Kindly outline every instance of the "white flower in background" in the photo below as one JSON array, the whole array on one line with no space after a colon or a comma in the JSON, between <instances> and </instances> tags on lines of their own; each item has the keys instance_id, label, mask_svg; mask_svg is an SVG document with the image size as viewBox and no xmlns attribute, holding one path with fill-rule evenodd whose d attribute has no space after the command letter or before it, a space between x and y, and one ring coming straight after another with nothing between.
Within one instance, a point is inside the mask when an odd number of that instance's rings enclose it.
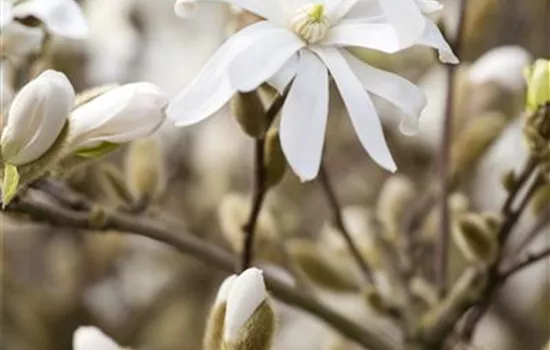
<instances>
[{"instance_id":1,"label":"white flower in background","mask_svg":"<svg viewBox=\"0 0 550 350\"><path fill-rule=\"evenodd\" d=\"M206 2L223 2L241 7L266 19L242 30L229 39L210 60L192 83L174 99L168 110L168 116L178 126L186 126L200 122L220 110L237 91L252 91L266 81L281 92L293 81L282 111L280 132L283 151L290 165L303 181L314 179L320 167L329 102L329 72L336 83L362 145L378 164L393 172L396 167L385 140L381 123L369 94L374 94L391 102L408 116L406 123L409 127L415 125L426 103L425 95L412 83L394 74L373 68L351 55L345 48L349 46L373 49L388 53L393 53L419 42L430 21L422 13L414 0L373 1L359 0L292 0L270 1L246 0L202 0ZM188 0L179 0L175 6L188 6L195 2Z\"/></svg>"},{"instance_id":2,"label":"white flower in background","mask_svg":"<svg viewBox=\"0 0 550 350\"><path fill-rule=\"evenodd\" d=\"M63 73L47 70L24 86L14 98L7 116L7 121L2 133L0 143L3 163L17 166L27 164L39 159L52 147L60 134L74 105L75 93L71 84Z\"/></svg>"},{"instance_id":3,"label":"white flower in background","mask_svg":"<svg viewBox=\"0 0 550 350\"><path fill-rule=\"evenodd\" d=\"M148 136L158 129L165 119L165 110L168 104L168 100L156 85L142 82L129 84L111 90L83 105L72 112L69 118L68 152L80 151L97 147L105 143L112 144L120 144L130 142L140 138Z\"/></svg>"},{"instance_id":4,"label":"white flower in background","mask_svg":"<svg viewBox=\"0 0 550 350\"><path fill-rule=\"evenodd\" d=\"M47 31L52 34L75 39L82 39L88 34L88 27L84 16L78 4L73 0L24 0L20 1L10 0L0 0L0 27L4 32L4 27L12 25L15 19L22 19L30 16L35 17L43 23Z\"/></svg>"},{"instance_id":5,"label":"white flower in background","mask_svg":"<svg viewBox=\"0 0 550 350\"><path fill-rule=\"evenodd\" d=\"M90 326L80 327L74 332L73 337L73 350L121 350L121 347L117 344L110 338L97 328Z\"/></svg>"},{"instance_id":6,"label":"white flower in background","mask_svg":"<svg viewBox=\"0 0 550 350\"><path fill-rule=\"evenodd\" d=\"M19 59L40 51L44 37L44 32L39 28L28 27L18 22L13 22L11 24L1 28L1 48L3 56L7 57L11 63L16 63Z\"/></svg>"}]
</instances>

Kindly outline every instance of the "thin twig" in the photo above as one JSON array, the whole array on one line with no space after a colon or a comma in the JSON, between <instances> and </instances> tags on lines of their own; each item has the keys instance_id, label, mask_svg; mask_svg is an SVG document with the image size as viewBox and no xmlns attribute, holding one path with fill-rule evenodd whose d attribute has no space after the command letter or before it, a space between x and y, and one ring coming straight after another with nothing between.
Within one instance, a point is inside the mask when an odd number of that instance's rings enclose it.
<instances>
[{"instance_id":1,"label":"thin twig","mask_svg":"<svg viewBox=\"0 0 550 350\"><path fill-rule=\"evenodd\" d=\"M248 218L242 229L244 234L244 241L240 264L240 271L244 271L251 266L253 259L254 242L257 223L260 214L268 189L266 185L266 172L264 158L265 138L263 136L255 140L254 163L254 179L252 201L250 213ZM283 94L277 96L266 112L265 117L267 120L267 129L268 129L281 109L288 93L288 87Z\"/></svg>"},{"instance_id":2,"label":"thin twig","mask_svg":"<svg viewBox=\"0 0 550 350\"><path fill-rule=\"evenodd\" d=\"M331 209L334 220L339 232L341 233L353 257L363 273L367 282L372 284L374 281L371 271L367 263L363 258L352 237L344 221L342 213L342 207L340 204L330 180L328 172L324 164L322 164L320 169L319 178L323 190L326 196Z\"/></svg>"},{"instance_id":3,"label":"thin twig","mask_svg":"<svg viewBox=\"0 0 550 350\"><path fill-rule=\"evenodd\" d=\"M28 196L8 205L7 212L24 213L36 219L60 226L76 228L93 232L105 231L135 234L167 244L185 254L191 255L209 266L216 268L229 273L234 273L235 257L229 253L190 234L186 234L179 231L171 231L163 227L162 223L139 216L113 212L105 212L104 224L100 227L91 222L88 213L66 209L47 203L31 200ZM266 272L265 277L267 286L274 296L283 302L316 316L344 336L372 350L394 350L398 349L386 337L370 329L364 327L329 309L311 297L304 295Z\"/></svg>"},{"instance_id":4,"label":"thin twig","mask_svg":"<svg viewBox=\"0 0 550 350\"><path fill-rule=\"evenodd\" d=\"M443 132L442 145L439 162L439 171L441 191L441 231L436 253L436 275L438 291L441 297L445 294L447 286L448 251L450 236L450 212L448 200L451 192L449 184L451 171L450 160L451 147L453 135L454 101L457 66L453 65L449 65L447 70L448 74L447 83L447 102ZM460 8L459 23L453 49L455 53L459 55L461 53L463 44L468 0L460 0Z\"/></svg>"},{"instance_id":5,"label":"thin twig","mask_svg":"<svg viewBox=\"0 0 550 350\"><path fill-rule=\"evenodd\" d=\"M524 237L522 241L509 253L507 255L510 259L518 255L538 236L546 226L550 224L550 206L543 215L539 215L534 225Z\"/></svg>"},{"instance_id":6,"label":"thin twig","mask_svg":"<svg viewBox=\"0 0 550 350\"><path fill-rule=\"evenodd\" d=\"M533 253L529 254L525 257L515 264L505 269L501 273L501 279L504 281L508 279L513 275L527 267L544 259L550 257L550 247L549 247L538 253Z\"/></svg>"}]
</instances>

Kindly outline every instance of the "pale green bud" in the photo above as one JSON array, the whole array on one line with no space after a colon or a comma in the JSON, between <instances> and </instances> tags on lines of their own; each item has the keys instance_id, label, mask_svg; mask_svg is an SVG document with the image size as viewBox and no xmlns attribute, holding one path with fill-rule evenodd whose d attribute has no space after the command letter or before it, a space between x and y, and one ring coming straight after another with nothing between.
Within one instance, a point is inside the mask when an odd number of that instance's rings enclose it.
<instances>
[{"instance_id":1,"label":"pale green bud","mask_svg":"<svg viewBox=\"0 0 550 350\"><path fill-rule=\"evenodd\" d=\"M154 200L164 193L166 186L166 180L164 156L157 138L150 137L132 142L126 155L125 164L125 174L128 186L134 198L138 200L146 197L150 200Z\"/></svg>"},{"instance_id":2,"label":"pale green bud","mask_svg":"<svg viewBox=\"0 0 550 350\"><path fill-rule=\"evenodd\" d=\"M250 136L256 138L260 138L264 136L268 126L268 122L265 115L265 110L259 95L256 90L247 93L237 92L232 99L230 104L232 113L245 133Z\"/></svg>"},{"instance_id":3,"label":"pale green bud","mask_svg":"<svg viewBox=\"0 0 550 350\"><path fill-rule=\"evenodd\" d=\"M264 159L264 164L266 171L266 186L271 187L277 185L283 179L287 165L285 157L282 151L278 129L274 128L269 130L265 138Z\"/></svg>"},{"instance_id":4,"label":"pale green bud","mask_svg":"<svg viewBox=\"0 0 550 350\"><path fill-rule=\"evenodd\" d=\"M212 307L208 318L203 341L203 346L204 350L219 350L222 346L224 327L224 322L227 306L227 299L230 291L237 276L238 275L231 275L223 281L220 287L215 301Z\"/></svg>"},{"instance_id":5,"label":"pale green bud","mask_svg":"<svg viewBox=\"0 0 550 350\"><path fill-rule=\"evenodd\" d=\"M452 231L454 240L463 255L470 263L483 265L488 264L494 261L498 252L498 243L496 233L488 222L483 216L474 214L467 214L459 220L456 226Z\"/></svg>"},{"instance_id":6,"label":"pale green bud","mask_svg":"<svg viewBox=\"0 0 550 350\"><path fill-rule=\"evenodd\" d=\"M550 60L546 59L537 59L534 64L525 70L525 75L527 82L527 109L530 111L534 111L540 106L550 102Z\"/></svg>"}]
</instances>

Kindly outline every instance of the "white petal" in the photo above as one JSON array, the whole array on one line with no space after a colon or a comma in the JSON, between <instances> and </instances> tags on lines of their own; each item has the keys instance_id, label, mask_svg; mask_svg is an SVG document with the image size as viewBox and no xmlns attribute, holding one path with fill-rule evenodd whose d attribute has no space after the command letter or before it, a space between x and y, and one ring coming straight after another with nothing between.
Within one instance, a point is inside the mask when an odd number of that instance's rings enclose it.
<instances>
[{"instance_id":1,"label":"white petal","mask_svg":"<svg viewBox=\"0 0 550 350\"><path fill-rule=\"evenodd\" d=\"M229 341L233 340L238 335L240 330L246 323L246 322L254 312L262 303L268 297L264 282L262 271L256 268L249 268L238 276L234 281L227 300L227 308L225 317L224 340Z\"/></svg>"},{"instance_id":2,"label":"white petal","mask_svg":"<svg viewBox=\"0 0 550 350\"><path fill-rule=\"evenodd\" d=\"M86 37L88 33L88 26L85 17L77 3L73 0L29 0L17 5L14 9L14 17L20 17L33 16L39 19L44 23L48 30L54 34L76 39L81 39Z\"/></svg>"},{"instance_id":3,"label":"white petal","mask_svg":"<svg viewBox=\"0 0 550 350\"><path fill-rule=\"evenodd\" d=\"M296 54L284 64L274 76L268 80L268 84L275 88L281 95L287 86L292 80L295 76L298 68L299 58L298 54Z\"/></svg>"},{"instance_id":4,"label":"white petal","mask_svg":"<svg viewBox=\"0 0 550 350\"><path fill-rule=\"evenodd\" d=\"M174 11L177 16L181 18L187 18L197 13L199 6L198 1L196 0L177 0L175 4L174 5Z\"/></svg>"},{"instance_id":5,"label":"white petal","mask_svg":"<svg viewBox=\"0 0 550 350\"><path fill-rule=\"evenodd\" d=\"M12 0L0 0L0 28L2 28L6 25L12 22L13 17L12 6Z\"/></svg>"},{"instance_id":6,"label":"white petal","mask_svg":"<svg viewBox=\"0 0 550 350\"><path fill-rule=\"evenodd\" d=\"M152 134L164 121L165 109L168 103L167 99L157 86L147 83L134 83L125 85L110 91L98 97L73 111L70 117L69 142L68 150L72 151L78 148L90 147L100 142L125 143Z\"/></svg>"},{"instance_id":7,"label":"white petal","mask_svg":"<svg viewBox=\"0 0 550 350\"><path fill-rule=\"evenodd\" d=\"M299 50L306 44L294 34L285 29L280 29L267 35L260 40L258 40L238 54L230 64L228 71L230 82L235 89L245 92L252 91L275 75L280 68Z\"/></svg>"},{"instance_id":8,"label":"white petal","mask_svg":"<svg viewBox=\"0 0 550 350\"><path fill-rule=\"evenodd\" d=\"M19 165L29 163L39 158L52 146L61 131L74 104L75 93L71 84L65 75L59 72L47 70L23 87L15 97L9 111L6 125L2 133L1 143L4 160L14 165Z\"/></svg>"},{"instance_id":9,"label":"white petal","mask_svg":"<svg viewBox=\"0 0 550 350\"><path fill-rule=\"evenodd\" d=\"M373 19L381 19L385 22L387 22L385 15L381 7L377 1L357 1L354 5L347 13L342 21L345 22L352 20L355 21L360 21L364 23L372 22Z\"/></svg>"},{"instance_id":10,"label":"white petal","mask_svg":"<svg viewBox=\"0 0 550 350\"><path fill-rule=\"evenodd\" d=\"M280 133L282 149L293 171L299 176L302 181L308 181L314 179L318 173L321 162L328 110L329 97L328 74L326 67L316 56L307 50L303 50L300 54L300 61L297 75L290 90L282 110Z\"/></svg>"},{"instance_id":11,"label":"white petal","mask_svg":"<svg viewBox=\"0 0 550 350\"><path fill-rule=\"evenodd\" d=\"M86 327L80 327L74 332L73 339L73 350L120 350L120 348L112 339L105 335L105 334L95 327L88 326Z\"/></svg>"},{"instance_id":12,"label":"white petal","mask_svg":"<svg viewBox=\"0 0 550 350\"><path fill-rule=\"evenodd\" d=\"M427 20L420 10L415 0L378 0L379 3L391 24L397 32L400 44L404 47L412 46L420 37L424 31Z\"/></svg>"},{"instance_id":13,"label":"white petal","mask_svg":"<svg viewBox=\"0 0 550 350\"><path fill-rule=\"evenodd\" d=\"M171 120L178 126L187 126L200 122L215 113L224 106L235 92L235 90L229 82L227 75L227 67L234 57L253 42L262 38L272 32L281 30L266 21L261 21L245 28L233 36L218 49L198 75L182 92L173 99L167 111L168 117Z\"/></svg>"},{"instance_id":14,"label":"white petal","mask_svg":"<svg viewBox=\"0 0 550 350\"><path fill-rule=\"evenodd\" d=\"M353 71L362 84L365 89L374 94L385 99L400 109L412 119L405 119L406 124L402 124L402 131L408 135L415 132L409 128L417 124L423 110L427 104L427 98L421 89L409 81L395 74L374 68L361 61L348 52L341 51Z\"/></svg>"},{"instance_id":15,"label":"white petal","mask_svg":"<svg viewBox=\"0 0 550 350\"><path fill-rule=\"evenodd\" d=\"M333 24L338 23L341 19L347 15L350 10L360 0L329 0L327 3L327 16Z\"/></svg>"},{"instance_id":16,"label":"white petal","mask_svg":"<svg viewBox=\"0 0 550 350\"><path fill-rule=\"evenodd\" d=\"M197 3L206 2L218 2L225 3L236 6L251 12L272 22L282 26L286 24L285 20L285 16L279 3L279 1L269 0L260 0L262 1L254 0L196 0ZM181 3L189 6L189 0L178 0L177 3Z\"/></svg>"},{"instance_id":17,"label":"white petal","mask_svg":"<svg viewBox=\"0 0 550 350\"><path fill-rule=\"evenodd\" d=\"M226 278L221 284L217 294L216 299L214 304L217 305L221 304L227 301L229 294L230 291L237 277L238 276L234 274Z\"/></svg>"},{"instance_id":18,"label":"white petal","mask_svg":"<svg viewBox=\"0 0 550 350\"><path fill-rule=\"evenodd\" d=\"M387 53L394 53L405 48L400 41L394 28L389 23L375 23L353 22L347 21L332 28L325 39L320 43L324 46L354 46L378 50Z\"/></svg>"},{"instance_id":19,"label":"white petal","mask_svg":"<svg viewBox=\"0 0 550 350\"><path fill-rule=\"evenodd\" d=\"M421 37L418 42L418 44L428 46L437 49L439 52L439 58L443 63L459 64L459 59L454 55L453 51L449 45L446 41L436 24L431 21L427 21L425 29Z\"/></svg>"},{"instance_id":20,"label":"white petal","mask_svg":"<svg viewBox=\"0 0 550 350\"><path fill-rule=\"evenodd\" d=\"M379 119L373 103L368 93L364 90L362 85L338 50L334 48L315 48L315 50L321 57L329 69L334 79L349 113L352 123L364 148L368 152L375 162L384 168L392 172L396 171L396 166L385 140L381 123Z\"/></svg>"},{"instance_id":21,"label":"white petal","mask_svg":"<svg viewBox=\"0 0 550 350\"><path fill-rule=\"evenodd\" d=\"M442 10L443 6L442 4L437 1L433 0L416 0L417 3L423 13L427 14L431 14L438 11Z\"/></svg>"}]
</instances>

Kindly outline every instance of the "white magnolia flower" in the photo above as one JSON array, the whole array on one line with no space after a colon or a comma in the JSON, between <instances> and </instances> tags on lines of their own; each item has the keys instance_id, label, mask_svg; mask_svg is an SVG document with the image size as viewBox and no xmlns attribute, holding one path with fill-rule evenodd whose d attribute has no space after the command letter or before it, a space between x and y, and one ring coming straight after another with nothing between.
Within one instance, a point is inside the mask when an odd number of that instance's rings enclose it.
<instances>
[{"instance_id":1,"label":"white magnolia flower","mask_svg":"<svg viewBox=\"0 0 550 350\"><path fill-rule=\"evenodd\" d=\"M121 347L118 345L110 338L101 331L95 327L89 326L84 327L80 327L74 332L73 337L73 350L121 350Z\"/></svg>"},{"instance_id":2,"label":"white magnolia flower","mask_svg":"<svg viewBox=\"0 0 550 350\"><path fill-rule=\"evenodd\" d=\"M88 32L88 27L84 16L78 4L73 0L24 0L20 1L12 0L0 0L0 28L4 29L5 26L12 25L14 19L32 16L40 20L45 26L47 31L51 32L52 34L76 39L84 38Z\"/></svg>"},{"instance_id":3,"label":"white magnolia flower","mask_svg":"<svg viewBox=\"0 0 550 350\"><path fill-rule=\"evenodd\" d=\"M84 149L93 148L105 142L117 144L127 143L140 138L148 136L158 129L165 119L165 110L168 104L168 100L158 87L152 84L143 82L129 84L116 88L94 99L73 111L69 118L69 141L68 152Z\"/></svg>"},{"instance_id":4,"label":"white magnolia flower","mask_svg":"<svg viewBox=\"0 0 550 350\"><path fill-rule=\"evenodd\" d=\"M218 294L217 302L226 298L227 300L227 306L224 325L224 331L223 340L229 343L233 342L239 335L240 331L247 321L268 297L263 277L262 271L256 268L250 268L236 276L229 277L222 285Z\"/></svg>"},{"instance_id":5,"label":"white magnolia flower","mask_svg":"<svg viewBox=\"0 0 550 350\"><path fill-rule=\"evenodd\" d=\"M38 159L50 149L60 134L74 105L75 93L71 84L63 73L47 70L23 87L13 100L7 116L7 121L0 140L2 155L2 161L15 166L30 163Z\"/></svg>"},{"instance_id":6,"label":"white magnolia flower","mask_svg":"<svg viewBox=\"0 0 550 350\"><path fill-rule=\"evenodd\" d=\"M385 0L380 2L363 0L290 0L270 1L248 0L198 0L209 2L223 2L241 7L266 19L243 29L228 40L210 60L192 83L174 99L168 110L168 116L179 126L186 126L202 121L222 108L236 91L251 91L266 81L281 92L293 81L283 108L280 128L282 148L290 165L303 181L314 179L320 167L329 102L329 73L336 83L362 145L378 164L393 172L396 167L385 140L381 123L369 94L374 94L387 100L405 112L407 125L414 127L426 103L425 95L412 83L394 74L373 68L350 54L344 47L361 47L392 53L419 43L431 22L421 11L416 0ZM193 1L179 0L175 6L189 6Z\"/></svg>"}]
</instances>

